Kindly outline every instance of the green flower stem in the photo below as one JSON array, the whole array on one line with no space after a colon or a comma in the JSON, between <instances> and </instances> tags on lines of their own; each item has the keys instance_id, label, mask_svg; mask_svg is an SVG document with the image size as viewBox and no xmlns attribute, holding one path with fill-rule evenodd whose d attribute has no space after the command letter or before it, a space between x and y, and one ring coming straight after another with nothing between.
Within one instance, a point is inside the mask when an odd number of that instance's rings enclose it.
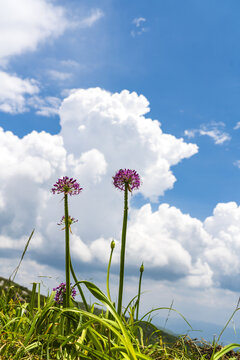
<instances>
[{"instance_id":1,"label":"green flower stem","mask_svg":"<svg viewBox=\"0 0 240 360\"><path fill-rule=\"evenodd\" d=\"M86 311L89 311L89 308L87 303L85 297L78 280L75 274L72 264L71 257L70 260L70 267L72 275L78 289L80 294L85 307Z\"/></svg>"},{"instance_id":2,"label":"green flower stem","mask_svg":"<svg viewBox=\"0 0 240 360\"><path fill-rule=\"evenodd\" d=\"M123 224L122 231L121 248L120 267L119 289L118 298L118 314L121 315L122 307L123 288L124 274L125 253L126 239L127 224L128 212L128 185L129 184L125 183L124 196L124 211Z\"/></svg>"},{"instance_id":3,"label":"green flower stem","mask_svg":"<svg viewBox=\"0 0 240 360\"><path fill-rule=\"evenodd\" d=\"M139 311L140 300L141 288L142 277L144 269L143 264L142 264L140 268L139 286L138 291L137 305L136 312L136 321L138 321Z\"/></svg>"},{"instance_id":4,"label":"green flower stem","mask_svg":"<svg viewBox=\"0 0 240 360\"><path fill-rule=\"evenodd\" d=\"M110 270L112 258L113 253L115 245L114 239L113 241L112 239L111 246L111 251L108 265L107 274L107 295L110 301L111 301L110 290L109 280L110 276Z\"/></svg>"},{"instance_id":5,"label":"green flower stem","mask_svg":"<svg viewBox=\"0 0 240 360\"><path fill-rule=\"evenodd\" d=\"M66 308L70 307L70 250L69 231L69 224L68 205L68 194L65 193L64 195L64 199L65 219L65 262L66 282Z\"/></svg>"}]
</instances>

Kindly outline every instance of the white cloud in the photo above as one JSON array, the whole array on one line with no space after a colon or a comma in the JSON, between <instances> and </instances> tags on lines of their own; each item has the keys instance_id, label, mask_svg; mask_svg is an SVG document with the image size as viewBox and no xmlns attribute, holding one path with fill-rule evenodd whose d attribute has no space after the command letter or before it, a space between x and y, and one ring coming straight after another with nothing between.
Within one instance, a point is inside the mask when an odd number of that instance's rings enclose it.
<instances>
[{"instance_id":1,"label":"white cloud","mask_svg":"<svg viewBox=\"0 0 240 360\"><path fill-rule=\"evenodd\" d=\"M238 130L240 127L240 122L237 122L237 123L234 128L234 130Z\"/></svg>"},{"instance_id":2,"label":"white cloud","mask_svg":"<svg viewBox=\"0 0 240 360\"><path fill-rule=\"evenodd\" d=\"M113 237L116 241L113 262L113 272L119 262L119 256L122 220L123 194L115 189L112 184L112 177L119 168L129 168L136 169L142 177L143 184L137 193L145 197L146 204L139 209L133 209L130 201L130 216L128 226L126 273L137 276L140 263L144 261L146 278L163 282L174 289L184 287L184 291L190 292L213 288L218 286L226 289L239 290L237 279L240 275L240 261L237 255L240 247L240 208L236 203L218 204L212 215L203 222L167 204L162 204L154 212L148 200L157 200L165 191L173 186L175 179L170 167L197 153L197 146L163 133L159 123L148 118L149 104L145 97L125 90L114 94L98 88L85 90L81 89L72 91L62 104L60 114L62 130L59 135L33 132L20 139L9 132L0 131L1 172L0 215L0 232L1 254L7 258L15 256L35 226L37 233L30 245L28 255L40 267L50 265L60 274L64 260L64 235L56 224L60 220L63 213L62 195L52 195L49 191L57 179L65 175L76 177L84 189L80 195L69 199L69 213L80 221L72 226L73 235L71 241L73 258L81 274L101 269L105 271L110 250L110 242ZM179 293L179 299L184 303L184 295Z\"/></svg>"},{"instance_id":3,"label":"white cloud","mask_svg":"<svg viewBox=\"0 0 240 360\"><path fill-rule=\"evenodd\" d=\"M195 134L198 133L198 130L194 129L196 130L186 130L184 131L184 135L188 137L189 138L193 138L197 135Z\"/></svg>"},{"instance_id":4,"label":"white cloud","mask_svg":"<svg viewBox=\"0 0 240 360\"><path fill-rule=\"evenodd\" d=\"M90 250L86 244L77 236L74 233L71 238L71 247L72 255L73 259L77 259L77 260L81 259L81 261L86 262L90 262L92 259L92 255Z\"/></svg>"},{"instance_id":5,"label":"white cloud","mask_svg":"<svg viewBox=\"0 0 240 360\"><path fill-rule=\"evenodd\" d=\"M218 204L214 210L213 215L203 222L183 213L179 210L166 204L160 205L157 211L153 212L149 204L145 205L139 209L131 210L128 226L128 233L126 259L126 263L137 269L143 260L146 271L145 277L162 281L166 280L175 282L180 281L188 288L205 288L218 287L235 291L239 291L238 279L240 275L240 262L238 254L240 250L240 208L235 202L223 203ZM92 242L91 246L92 254L100 261L106 263L109 255L106 251L109 247L111 239L100 238ZM113 263L119 263L120 250L119 235Z\"/></svg>"},{"instance_id":6,"label":"white cloud","mask_svg":"<svg viewBox=\"0 0 240 360\"><path fill-rule=\"evenodd\" d=\"M128 233L126 263L138 268L143 261L149 277L157 279L166 280L170 279L175 280L185 278L189 287L208 287L213 285L213 272L203 257L203 252L210 241L212 237L204 230L202 222L190 217L174 207L169 207L168 203L159 206L158 211L153 212L149 203L139 209L131 210L130 220L128 226ZM109 255L105 252L109 247L110 239L99 238L91 244L91 248L93 255L101 261L106 262ZM119 261L120 255L120 245L118 242L113 260L113 262Z\"/></svg>"},{"instance_id":7,"label":"white cloud","mask_svg":"<svg viewBox=\"0 0 240 360\"><path fill-rule=\"evenodd\" d=\"M0 6L0 59L6 61L10 56L22 54L23 52L36 50L37 46L43 41L50 37L56 37L62 34L69 24L63 7L56 6L45 0L23 0L20 2L17 0L9 0L7 1L1 1Z\"/></svg>"},{"instance_id":8,"label":"white cloud","mask_svg":"<svg viewBox=\"0 0 240 360\"><path fill-rule=\"evenodd\" d=\"M240 272L240 263L238 255L240 248L240 207L234 202L230 202L228 203L219 203L214 210L213 215L205 220L204 227L208 233L212 235L212 240L205 251L205 256L209 264L215 268L218 273L220 279L220 274L223 276L230 277L234 282L236 277L238 277Z\"/></svg>"},{"instance_id":9,"label":"white cloud","mask_svg":"<svg viewBox=\"0 0 240 360\"><path fill-rule=\"evenodd\" d=\"M55 70L49 70L48 73L52 79L53 78L55 80L64 81L72 77L72 74L68 72L63 72Z\"/></svg>"},{"instance_id":10,"label":"white cloud","mask_svg":"<svg viewBox=\"0 0 240 360\"><path fill-rule=\"evenodd\" d=\"M231 136L227 133L222 130L225 126L225 124L221 122L215 123L217 122L214 122L207 125L201 125L200 129L197 129L185 130L184 135L190 138L194 138L196 135L207 136L208 136L213 139L215 144L220 145L227 141L231 140Z\"/></svg>"},{"instance_id":11,"label":"white cloud","mask_svg":"<svg viewBox=\"0 0 240 360\"><path fill-rule=\"evenodd\" d=\"M131 36L134 37L138 35L142 35L143 33L148 31L149 30L142 25L146 22L146 19L142 17L137 17L139 18L134 18L133 22L131 23L135 25L135 29L131 31Z\"/></svg>"},{"instance_id":12,"label":"white cloud","mask_svg":"<svg viewBox=\"0 0 240 360\"><path fill-rule=\"evenodd\" d=\"M87 28L93 26L104 15L101 9L93 9L90 14L82 18L76 17L73 9L73 14L69 15L64 7L58 6L53 2L45 0L21 0L21 2L17 0L0 1L0 60L2 64L6 64L10 56L19 55L27 51L35 51L40 44L49 39L58 37L68 28L73 28L77 27L82 28Z\"/></svg>"},{"instance_id":13,"label":"white cloud","mask_svg":"<svg viewBox=\"0 0 240 360\"><path fill-rule=\"evenodd\" d=\"M136 18L133 20L133 24L137 25L136 26L136 27L140 27L143 22L146 22L146 19L142 17L138 17L140 18Z\"/></svg>"},{"instance_id":14,"label":"white cloud","mask_svg":"<svg viewBox=\"0 0 240 360\"><path fill-rule=\"evenodd\" d=\"M59 6L55 6L49 2L44 0L24 0L20 2L16 0L0 1L0 63L6 67L10 57L21 54L27 51L34 51L40 43L51 37L56 37L62 34L65 29L69 26L69 22L66 17L64 9ZM1 71L0 74L0 111L7 112L12 114L25 112L29 109L29 105L33 102L30 97L35 97L39 90L38 83L33 79L23 79L16 75ZM42 109L42 115L44 111L50 113L50 109Z\"/></svg>"},{"instance_id":15,"label":"white cloud","mask_svg":"<svg viewBox=\"0 0 240 360\"><path fill-rule=\"evenodd\" d=\"M233 162L233 165L239 168L240 168L240 160L237 160Z\"/></svg>"},{"instance_id":16,"label":"white cloud","mask_svg":"<svg viewBox=\"0 0 240 360\"><path fill-rule=\"evenodd\" d=\"M32 97L28 99L28 105L35 109L36 110L36 114L42 116L51 116L58 115L61 102L60 98L54 97L48 97L42 98L39 96L32 96Z\"/></svg>"},{"instance_id":17,"label":"white cloud","mask_svg":"<svg viewBox=\"0 0 240 360\"><path fill-rule=\"evenodd\" d=\"M31 108L35 109L37 114L43 116L53 116L58 114L61 101L59 98L53 97L47 97L43 98L38 95L39 91L39 84L33 79L22 79L15 75L11 75L5 72L0 71L0 111L12 114L22 113L27 111Z\"/></svg>"},{"instance_id":18,"label":"white cloud","mask_svg":"<svg viewBox=\"0 0 240 360\"><path fill-rule=\"evenodd\" d=\"M104 16L104 14L102 10L100 9L96 9L92 10L91 14L78 22L78 26L81 27L85 28L88 27L92 27L98 20Z\"/></svg>"},{"instance_id":19,"label":"white cloud","mask_svg":"<svg viewBox=\"0 0 240 360\"><path fill-rule=\"evenodd\" d=\"M205 291L203 288L189 289L187 285L184 281L175 282L161 281L157 281L145 277L145 271L143 275L142 286L143 293L141 299L140 316L152 309L163 306L169 307L173 298L174 300L174 308L184 315L191 324L191 319L197 318L202 321L211 322L223 325L227 320L226 316L230 315L239 298L237 292L228 291L218 288L207 288ZM60 269L56 269L54 266L41 264L31 259L28 252L22 263L19 271L16 277L15 281L31 289L33 282L41 282L41 293L46 294L64 279L64 266ZM96 279L97 275L88 268L86 272L83 272L83 264L82 267L75 267L75 271L79 279L88 279L95 282L104 292L105 286L105 278L101 272L101 279ZM138 284L135 277L126 277L124 285L124 303L126 303L137 294L137 288ZM1 258L1 276L8 278L16 267L19 261L19 257ZM117 300L118 282L118 276L111 274L110 279L110 285L112 299ZM153 323L158 323L160 317L165 319L168 312L161 310L154 313ZM85 297L89 300L89 295L84 288ZM172 312L171 318L178 315ZM165 322L161 322L162 327ZM95 300L91 299L92 303ZM170 328L168 323L167 328ZM90 275L93 279L89 278Z\"/></svg>"},{"instance_id":20,"label":"white cloud","mask_svg":"<svg viewBox=\"0 0 240 360\"><path fill-rule=\"evenodd\" d=\"M0 110L5 112L12 113L21 113L27 110L27 98L39 92L39 88L37 82L32 79L21 79L15 75L11 75L5 72L0 71Z\"/></svg>"},{"instance_id":21,"label":"white cloud","mask_svg":"<svg viewBox=\"0 0 240 360\"><path fill-rule=\"evenodd\" d=\"M201 129L200 131L200 135L206 135L212 138L213 139L215 144L222 144L227 141L231 139L231 136L230 138L229 134L222 132L219 130L218 129L208 130Z\"/></svg>"},{"instance_id":22,"label":"white cloud","mask_svg":"<svg viewBox=\"0 0 240 360\"><path fill-rule=\"evenodd\" d=\"M111 94L98 88L97 89L79 90L72 93L63 103L60 112L62 129L65 145L71 152L80 156L82 151L88 151L93 148L96 148L103 153L108 164L110 172L110 178L116 169L124 167L135 168L141 170L143 184L141 192L144 196L156 201L158 197L163 194L165 190L171 188L175 182L175 178L170 170L170 166L176 164L184 158L190 157L198 151L196 145L184 143L183 139L177 139L173 136L167 134L163 134L158 121L153 121L143 116L149 111L147 99L141 95L139 96L135 93L130 93L125 90L120 93ZM74 139L68 135L73 131L75 134ZM81 127L83 124L85 128Z\"/></svg>"},{"instance_id":23,"label":"white cloud","mask_svg":"<svg viewBox=\"0 0 240 360\"><path fill-rule=\"evenodd\" d=\"M0 176L3 186L7 184L7 180L13 179L19 177L29 178L34 183L44 183L57 170L65 171L65 160L66 152L63 146L63 141L61 137L57 135L51 135L44 132L38 133L34 131L21 139L14 135L9 131L5 132L0 127L0 143L1 155L0 162L2 169Z\"/></svg>"},{"instance_id":24,"label":"white cloud","mask_svg":"<svg viewBox=\"0 0 240 360\"><path fill-rule=\"evenodd\" d=\"M81 64L74 60L68 59L66 60L62 60L61 59L60 64L65 67L77 68L81 66Z\"/></svg>"},{"instance_id":25,"label":"white cloud","mask_svg":"<svg viewBox=\"0 0 240 360\"><path fill-rule=\"evenodd\" d=\"M73 174L75 178L79 178L86 183L91 182L96 183L101 182L102 176L106 174L107 163L103 154L99 150L95 149L92 149L86 152L85 152L77 159L75 159L73 154L68 155L67 162L73 169Z\"/></svg>"},{"instance_id":26,"label":"white cloud","mask_svg":"<svg viewBox=\"0 0 240 360\"><path fill-rule=\"evenodd\" d=\"M50 39L58 37L68 28L72 28L77 27L84 28L93 26L95 22L103 16L103 12L99 9L92 10L91 14L83 18L76 17L68 15L65 8L54 4L46 0L22 0L21 2L17 0L10 0L6 1L0 1L0 64L5 70L11 57L22 54L29 51L34 51L44 42ZM32 79L22 79L14 74L10 74L0 71L0 111L11 113L21 113L28 110L27 101L29 105L34 103L34 100L28 99L30 95L34 95L40 91L36 81ZM60 81L64 81L72 77L72 73L53 69L49 71L49 76L54 79ZM57 112L55 106L47 105L51 100L47 98L44 105L38 110L38 114L46 116L55 115ZM71 61L71 66L76 66L76 62ZM64 66L68 66L66 62Z\"/></svg>"},{"instance_id":27,"label":"white cloud","mask_svg":"<svg viewBox=\"0 0 240 360\"><path fill-rule=\"evenodd\" d=\"M84 190L79 198L81 207L76 200L72 200L71 208L72 216L79 218L79 229L76 234L87 246L100 237L118 237L121 226L122 205L121 194L112 187L112 177L117 169L124 167L135 168L142 175L143 185L140 192L147 198L156 199L168 189L172 187L175 180L170 167L183 159L191 156L197 152L197 147L192 144L187 144L171 135L163 134L158 122L144 116L149 110L147 99L143 96L125 91L113 94L98 88L94 89L74 91L63 103L60 112L62 130L60 134L54 136L44 132L40 133L33 132L21 139L8 132L0 131L1 171L0 177L2 185L1 213L4 224L2 231L9 236L19 237L28 235L32 228L37 225L44 241L52 251L63 252L55 243L59 237L57 229L54 223L58 222L62 215L62 207L58 197L50 196L49 190L57 178L66 174L78 178ZM16 187L14 179L18 179L18 188L27 187L27 192L19 191ZM39 252L36 257L45 252L44 245L39 246ZM32 216L29 222L29 212ZM6 198L7 193L11 194Z\"/></svg>"}]
</instances>

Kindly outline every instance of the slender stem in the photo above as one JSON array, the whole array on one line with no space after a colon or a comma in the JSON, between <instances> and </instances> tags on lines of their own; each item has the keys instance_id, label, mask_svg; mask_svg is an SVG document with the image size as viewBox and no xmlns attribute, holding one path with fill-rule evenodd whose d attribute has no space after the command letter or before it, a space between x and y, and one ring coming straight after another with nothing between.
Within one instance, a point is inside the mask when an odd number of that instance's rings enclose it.
<instances>
[{"instance_id":1,"label":"slender stem","mask_svg":"<svg viewBox=\"0 0 240 360\"><path fill-rule=\"evenodd\" d=\"M110 301L111 301L110 290L109 282L110 274L110 270L112 258L113 253L115 245L114 241L112 239L111 246L111 251L108 265L107 274L107 295Z\"/></svg>"},{"instance_id":2,"label":"slender stem","mask_svg":"<svg viewBox=\"0 0 240 360\"><path fill-rule=\"evenodd\" d=\"M70 261L70 267L72 275L74 280L77 285L77 287L82 298L86 311L89 311L89 308L87 303L83 292L80 285L78 280L76 276L73 268L71 258Z\"/></svg>"},{"instance_id":3,"label":"slender stem","mask_svg":"<svg viewBox=\"0 0 240 360\"><path fill-rule=\"evenodd\" d=\"M144 269L143 264L142 264L140 268L139 286L138 291L137 307L136 312L136 319L138 322L139 310L140 301L141 287L142 277Z\"/></svg>"},{"instance_id":4,"label":"slender stem","mask_svg":"<svg viewBox=\"0 0 240 360\"><path fill-rule=\"evenodd\" d=\"M126 239L127 224L128 210L128 185L129 184L125 183L124 198L124 213L123 222L122 233L121 248L120 267L119 289L118 298L118 314L121 315L122 307L123 288L124 274L125 253Z\"/></svg>"},{"instance_id":5,"label":"slender stem","mask_svg":"<svg viewBox=\"0 0 240 360\"><path fill-rule=\"evenodd\" d=\"M69 224L68 205L68 194L65 194L64 197L65 218L65 262L66 282L66 306L67 308L70 307L70 250L69 231Z\"/></svg>"}]
</instances>

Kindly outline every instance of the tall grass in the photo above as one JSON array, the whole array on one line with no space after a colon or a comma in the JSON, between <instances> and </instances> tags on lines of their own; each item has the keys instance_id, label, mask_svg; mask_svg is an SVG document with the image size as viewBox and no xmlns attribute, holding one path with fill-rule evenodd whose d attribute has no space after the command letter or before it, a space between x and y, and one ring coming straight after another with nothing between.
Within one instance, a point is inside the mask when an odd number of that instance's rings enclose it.
<instances>
[{"instance_id":1,"label":"tall grass","mask_svg":"<svg viewBox=\"0 0 240 360\"><path fill-rule=\"evenodd\" d=\"M73 220L68 213L68 195L78 195L82 189L76 181L67 177L58 180L52 189L53 193L64 193L64 212L63 221L65 233L65 264L66 282L42 300L40 284L34 283L32 287L31 297L26 301L18 295L12 281L9 280L7 288L1 290L0 303L0 360L36 359L41 360L64 359L102 359L106 360L171 359L187 360L194 359L206 359L217 360L229 353L233 360L238 357L233 351L240 344L230 344L223 348L219 348L217 342L210 344L201 344L185 337L177 338L171 344L164 341L162 332L153 325L149 319L153 311L164 309L177 312L176 309L163 307L150 311L139 319L139 311L141 295L141 285L144 268L142 263L140 271L137 294L124 309L122 303L124 279L124 270L128 209L128 193L140 186L140 177L134 170L121 170L113 177L115 186L124 192L124 212L121 249L118 301L117 308L112 301L110 294L110 277L111 263L115 245L113 240L110 246L110 256L107 270L106 289L106 294L92 282L77 279L72 265L70 251L70 236ZM96 311L95 302L91 307L87 304L85 296L87 290L102 306L102 310ZM20 262L11 276L14 280L28 247L34 232L32 232L25 246ZM83 302L83 309L74 299L73 288L77 288ZM74 287L70 288L70 274L74 281ZM233 315L240 309L236 308ZM183 316L179 314L186 321Z\"/></svg>"}]
</instances>

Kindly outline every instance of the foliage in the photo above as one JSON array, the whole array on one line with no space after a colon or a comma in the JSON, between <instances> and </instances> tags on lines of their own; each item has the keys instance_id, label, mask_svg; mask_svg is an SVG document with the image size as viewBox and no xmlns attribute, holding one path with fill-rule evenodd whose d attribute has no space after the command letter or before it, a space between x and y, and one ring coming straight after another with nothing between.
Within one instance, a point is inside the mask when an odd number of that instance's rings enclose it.
<instances>
[{"instance_id":1,"label":"foliage","mask_svg":"<svg viewBox=\"0 0 240 360\"><path fill-rule=\"evenodd\" d=\"M240 355L232 350L240 345L231 344L223 348L216 344L200 343L187 337L176 338L159 330L149 321L136 321L133 316L135 309L131 305L134 300L128 306L128 316L120 317L112 303L102 291L93 284L85 281L82 282L86 287L108 311L101 310L93 304L87 312L82 304L73 303L70 309L63 308L54 301L55 292L47 297L40 296L40 286L36 292L36 284L33 284L33 290L31 291L6 279L0 278L1 289L0 306L0 359L25 359L29 360L42 359L149 359L181 359L185 360L196 359L207 359L211 360L226 359L240 359ZM67 319L70 319L70 330L66 333Z\"/></svg>"},{"instance_id":2,"label":"foliage","mask_svg":"<svg viewBox=\"0 0 240 360\"><path fill-rule=\"evenodd\" d=\"M179 360L204 359L214 360L223 359L240 359L240 355L233 350L240 347L240 344L230 344L222 348L215 342L211 344L196 342L189 338L183 337L177 338L168 336L154 326L150 320L153 311L167 309L178 313L176 309L163 307L152 310L139 319L139 312L141 289L141 282L144 268L141 264L138 288L138 293L129 303L124 310L122 306L125 253L128 213L128 192L139 188L141 181L135 170L120 169L113 178L113 185L124 192L124 211L121 248L119 281L118 304L117 309L111 299L109 283L112 256L115 246L115 241L110 242L111 251L107 271L107 295L92 282L77 279L72 265L70 253L70 225L77 221L68 214L68 195L78 195L82 190L79 184L74 180L65 176L53 185L52 192L64 195L64 215L61 221L65 231L65 261L66 283L62 283L55 288L53 292L46 297L40 295L40 284L34 283L31 292L22 287L18 286L10 280L1 279L0 295L0 360L17 360L21 359L32 360L49 359L76 360L89 359L96 360L100 359L107 360L146 360L175 359ZM97 309L94 304L90 307L86 301L82 286L102 305L102 310ZM15 278L33 235L33 230L26 244L20 262L11 276ZM73 300L77 288L84 303L80 304ZM70 273L76 283L70 288ZM187 322L183 316L179 314Z\"/></svg>"}]
</instances>

